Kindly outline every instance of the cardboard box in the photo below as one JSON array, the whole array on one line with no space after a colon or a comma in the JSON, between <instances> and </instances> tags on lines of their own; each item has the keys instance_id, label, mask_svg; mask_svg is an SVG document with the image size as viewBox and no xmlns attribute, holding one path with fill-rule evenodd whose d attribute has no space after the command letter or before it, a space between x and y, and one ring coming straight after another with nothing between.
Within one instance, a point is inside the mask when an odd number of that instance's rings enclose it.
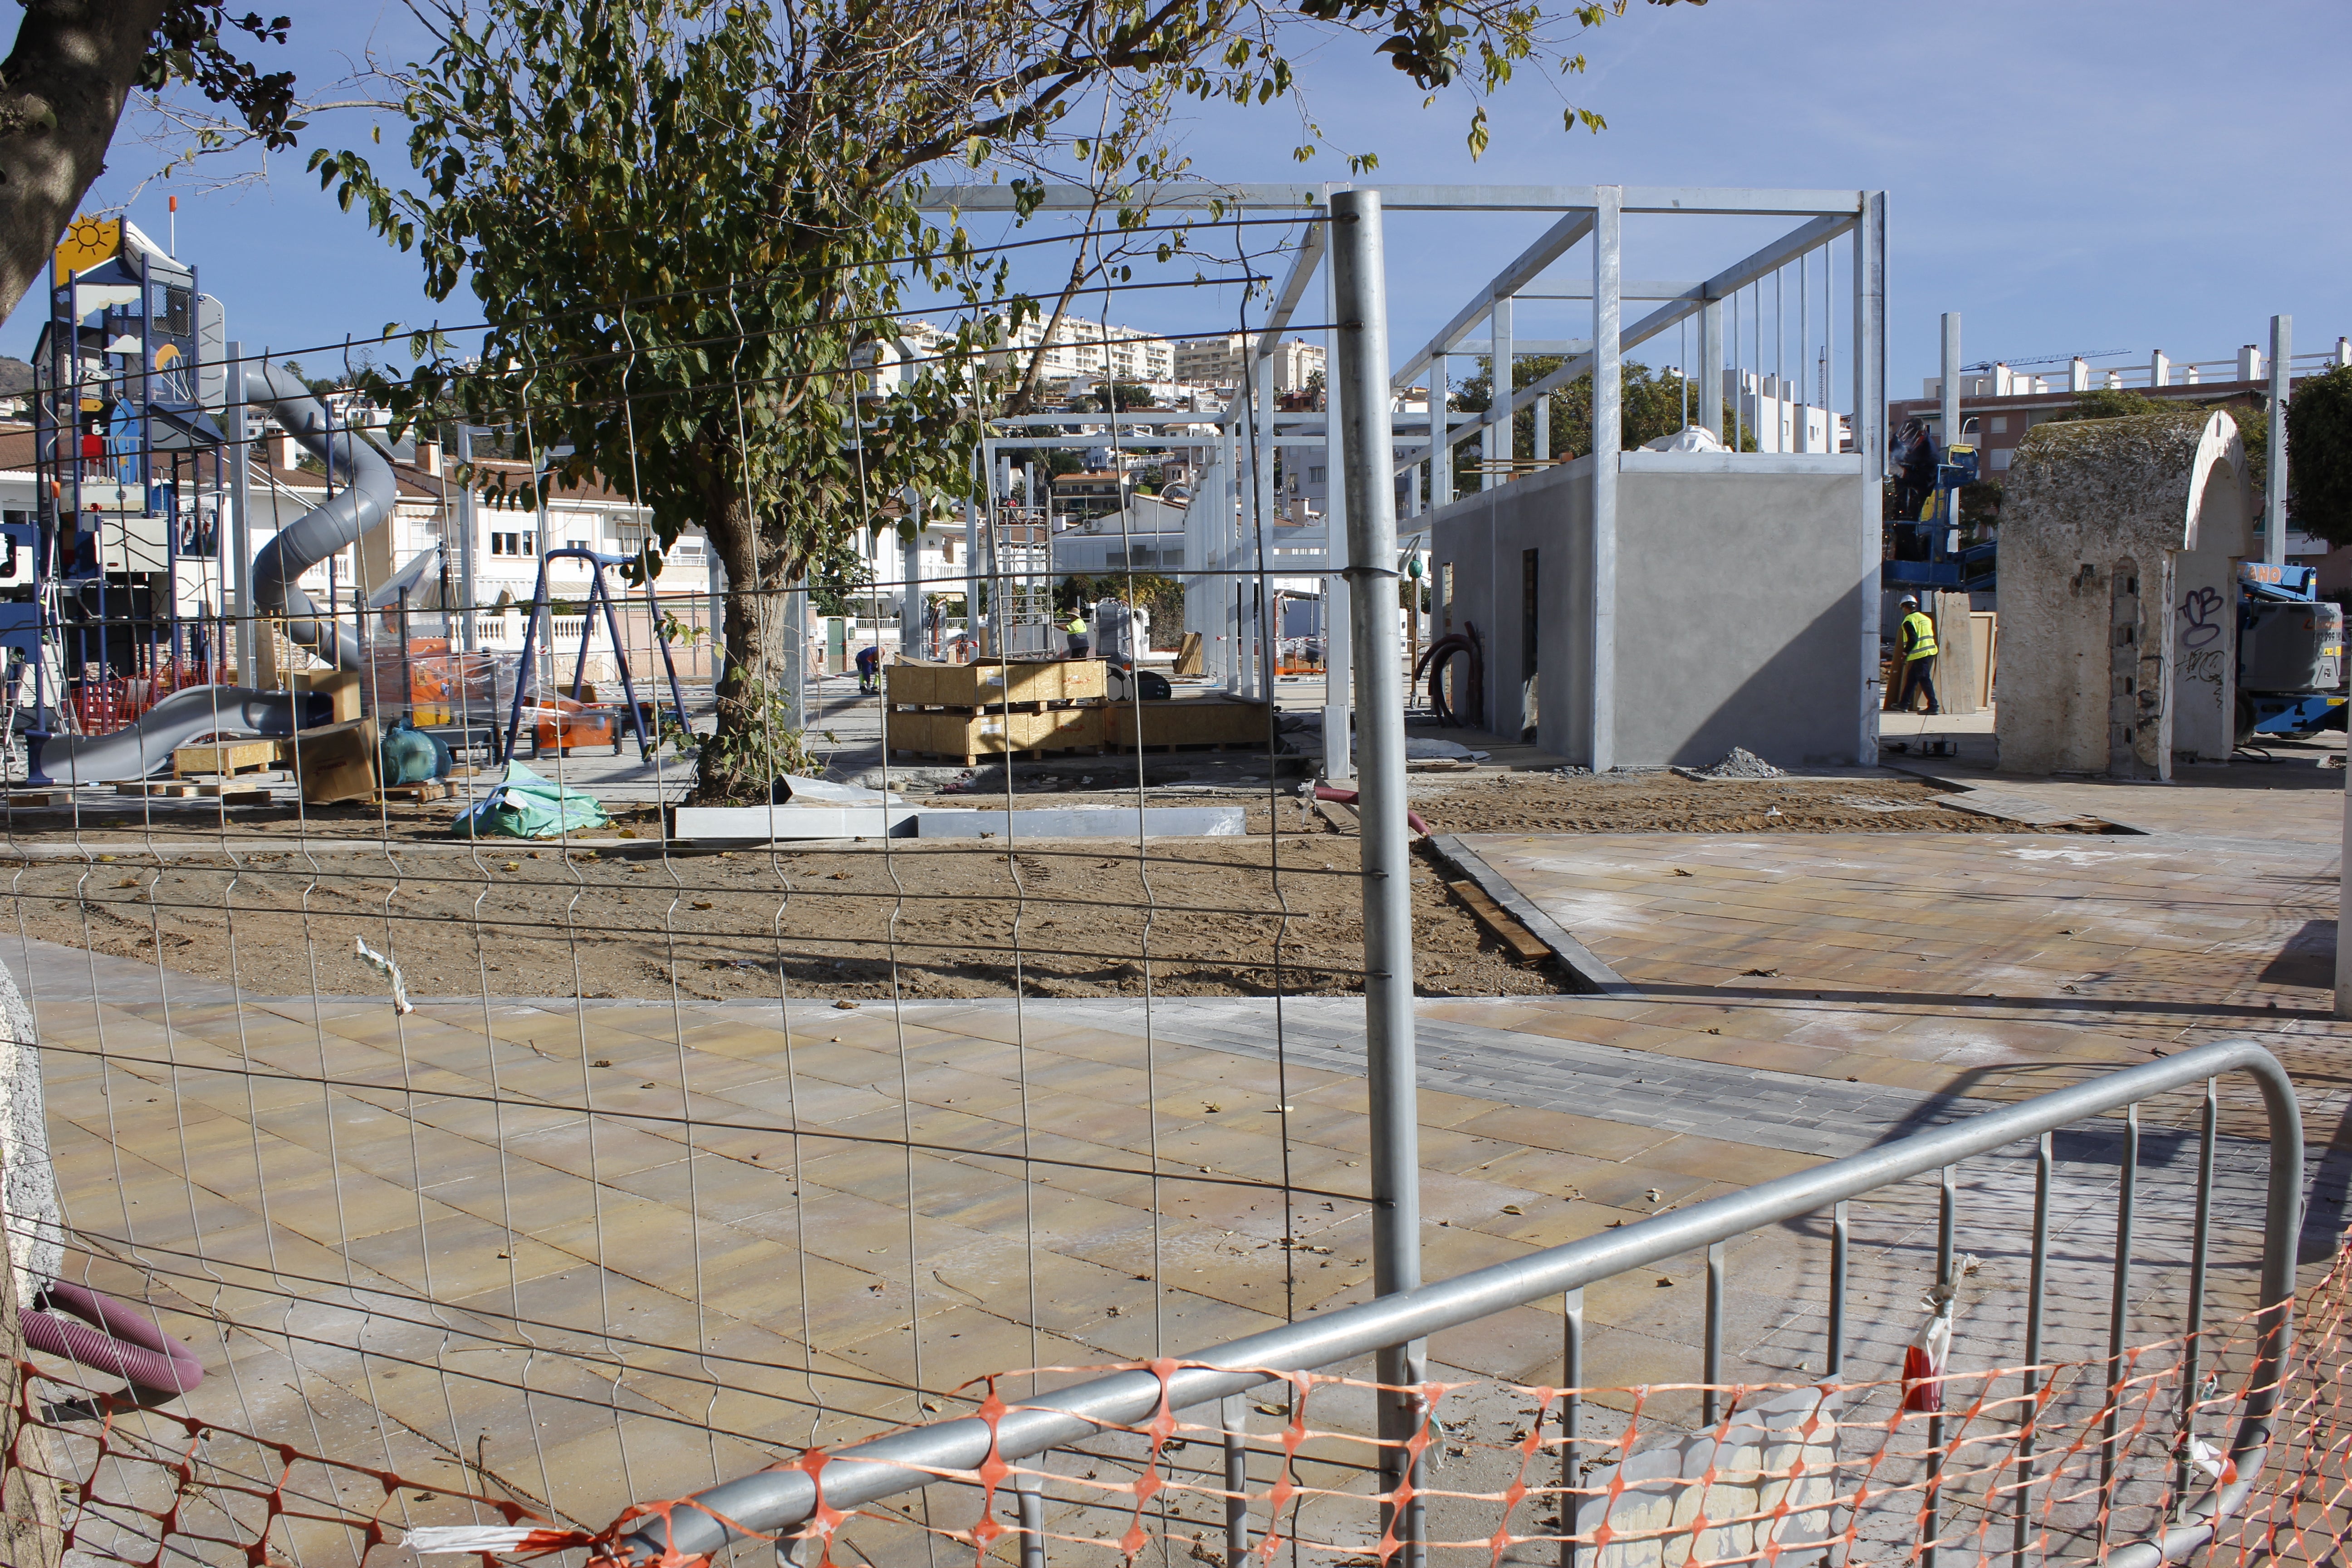
<instances>
[{"instance_id":1,"label":"cardboard box","mask_svg":"<svg viewBox=\"0 0 2352 1568\"><path fill-rule=\"evenodd\" d=\"M329 694L332 701L332 720L338 724L358 720L362 714L360 675L356 671L319 670L300 672L295 678L298 689Z\"/></svg>"},{"instance_id":2,"label":"cardboard box","mask_svg":"<svg viewBox=\"0 0 2352 1568\"><path fill-rule=\"evenodd\" d=\"M323 805L352 801L373 802L377 787L378 735L373 719L360 718L299 732L292 742L293 765L304 803Z\"/></svg>"}]
</instances>

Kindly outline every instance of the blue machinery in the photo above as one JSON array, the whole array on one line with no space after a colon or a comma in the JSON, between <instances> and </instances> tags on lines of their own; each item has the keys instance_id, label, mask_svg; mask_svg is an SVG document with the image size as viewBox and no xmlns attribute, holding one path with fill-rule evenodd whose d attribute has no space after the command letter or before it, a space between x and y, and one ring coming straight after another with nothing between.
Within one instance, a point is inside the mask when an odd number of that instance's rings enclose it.
<instances>
[{"instance_id":1,"label":"blue machinery","mask_svg":"<svg viewBox=\"0 0 2352 1568\"><path fill-rule=\"evenodd\" d=\"M1997 583L1997 544L1991 541L1964 545L1958 520L1958 493L1962 487L1976 482L1979 476L1978 453L1973 446L1956 444L1946 448L1943 461L1938 464L1936 488L1921 519L1897 521L1888 523L1893 554L1882 563L1882 586L1891 589L1932 589L1954 592L1991 590Z\"/></svg>"},{"instance_id":2,"label":"blue machinery","mask_svg":"<svg viewBox=\"0 0 2352 1568\"><path fill-rule=\"evenodd\" d=\"M2246 562L2239 566L2236 734L2240 743L2255 735L2284 736L2344 726L2347 698L2344 690L2343 611L2339 605L2318 596L2315 569Z\"/></svg>"}]
</instances>

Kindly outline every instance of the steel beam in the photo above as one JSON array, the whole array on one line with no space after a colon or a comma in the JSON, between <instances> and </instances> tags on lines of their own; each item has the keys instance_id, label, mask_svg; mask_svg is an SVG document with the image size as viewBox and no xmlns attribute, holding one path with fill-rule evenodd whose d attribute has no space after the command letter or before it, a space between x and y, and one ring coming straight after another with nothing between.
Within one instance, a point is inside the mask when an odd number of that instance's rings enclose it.
<instances>
[{"instance_id":1,"label":"steel beam","mask_svg":"<svg viewBox=\"0 0 2352 1568\"><path fill-rule=\"evenodd\" d=\"M1855 226L1853 216L1824 216L1798 227L1708 279L1696 298L1676 298L1621 331L1616 346L1620 354L1662 333L1694 315L1703 315L1706 302L1722 300L1807 251L1824 245ZM1515 410L1591 371L1593 355L1588 353L1570 360L1514 395ZM1400 467L1426 458L1426 448L1402 453L1397 460Z\"/></svg>"},{"instance_id":2,"label":"steel beam","mask_svg":"<svg viewBox=\"0 0 2352 1568\"><path fill-rule=\"evenodd\" d=\"M1885 477L1887 456L1885 390L1885 195L1874 194L1863 222L1854 226L1852 289L1854 322L1853 343L1853 438L1864 478L1857 521L1858 574L1862 612L1857 647L1859 698L1856 763L1867 766L1875 760L1884 693L1879 676L1881 600L1879 587L1884 535L1881 480Z\"/></svg>"},{"instance_id":3,"label":"steel beam","mask_svg":"<svg viewBox=\"0 0 2352 1568\"><path fill-rule=\"evenodd\" d=\"M1867 194L1860 190L1624 186L1622 211L1632 214L1762 216L1858 215ZM1587 185L1383 184L1362 187L1381 191L1387 211L1562 212L1596 206L1599 187ZM1240 211L1301 210L1318 206L1328 186L1314 184L1195 182L1136 186L1122 205L1127 210L1182 209ZM1022 210L1023 199L1009 184L936 185L917 201L925 211L1008 212ZM1048 184L1029 202L1028 211L1099 211L1104 204L1101 193L1083 184Z\"/></svg>"},{"instance_id":4,"label":"steel beam","mask_svg":"<svg viewBox=\"0 0 2352 1568\"><path fill-rule=\"evenodd\" d=\"M1593 253L1594 328L1590 443L1591 458L1590 595L1591 641L1584 668L1590 672L1589 726L1586 741L1587 764L1597 776L1614 767L1616 666L1617 499L1622 437L1622 403L1620 306L1616 294L1621 262L1622 218L1613 203L1614 190L1603 190L1603 203L1596 216ZM1558 698L1545 706L1558 711Z\"/></svg>"},{"instance_id":5,"label":"steel beam","mask_svg":"<svg viewBox=\"0 0 2352 1568\"><path fill-rule=\"evenodd\" d=\"M1425 345L1391 374L1390 385L1398 391L1411 385L1417 373L1450 352L1474 324L1490 315L1495 300L1512 297L1591 231L1592 215L1588 210L1570 212L1497 273L1480 294L1461 309Z\"/></svg>"}]
</instances>

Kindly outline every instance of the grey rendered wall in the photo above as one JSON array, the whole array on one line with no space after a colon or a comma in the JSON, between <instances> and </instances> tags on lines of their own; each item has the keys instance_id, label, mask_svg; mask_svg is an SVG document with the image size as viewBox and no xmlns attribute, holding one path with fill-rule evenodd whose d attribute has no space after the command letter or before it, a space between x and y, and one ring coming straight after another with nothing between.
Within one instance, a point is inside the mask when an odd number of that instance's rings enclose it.
<instances>
[{"instance_id":1,"label":"grey rendered wall","mask_svg":"<svg viewBox=\"0 0 2352 1568\"><path fill-rule=\"evenodd\" d=\"M1521 725L1523 552L1536 550L1539 609L1538 746L1578 763L1589 762L1590 670L1590 458L1481 492L1429 515L1433 562L1454 567L1453 630L1475 624L1483 641L1486 662L1485 729L1515 740Z\"/></svg>"},{"instance_id":2,"label":"grey rendered wall","mask_svg":"<svg viewBox=\"0 0 2352 1568\"><path fill-rule=\"evenodd\" d=\"M1858 458L1778 458L1766 469L1755 457L1671 461L1675 455L1629 452L1620 479L1616 700L1618 758L1622 765L1705 765L1738 745L1784 767L1853 765L1869 671L1859 654L1865 595L1878 588L1862 574L1858 537L1864 499Z\"/></svg>"},{"instance_id":3,"label":"grey rendered wall","mask_svg":"<svg viewBox=\"0 0 2352 1568\"><path fill-rule=\"evenodd\" d=\"M1625 455L1620 475L1615 763L1627 767L1712 763L1737 743L1790 766L1853 763L1867 672L1858 658L1864 605L1857 534L1863 498L1858 460L1832 457L1699 459L1643 453ZM1453 568L1452 628L1475 624L1486 650L1486 729L1511 739L1519 733L1523 552L1538 551L1539 696L1538 745L1573 762L1589 764L1591 681L1590 458L1456 501L1428 518L1435 563Z\"/></svg>"}]
</instances>

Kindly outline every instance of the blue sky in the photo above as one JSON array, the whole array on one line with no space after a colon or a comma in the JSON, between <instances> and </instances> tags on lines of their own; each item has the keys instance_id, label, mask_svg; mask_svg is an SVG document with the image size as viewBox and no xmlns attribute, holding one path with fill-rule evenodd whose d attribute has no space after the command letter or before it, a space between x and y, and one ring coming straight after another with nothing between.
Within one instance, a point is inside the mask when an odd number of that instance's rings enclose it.
<instances>
[{"instance_id":1,"label":"blue sky","mask_svg":"<svg viewBox=\"0 0 2352 1568\"><path fill-rule=\"evenodd\" d=\"M1989 0L1965 6L1906 0L1715 0L1705 7L1642 5L1583 40L1591 69L1564 84L1527 72L1495 102L1492 146L1474 163L1463 143L1468 102L1451 95L1433 106L1360 45L1335 41L1304 62L1310 106L1334 147L1380 155L1378 178L1401 181L1875 187L1890 193L1890 390L1906 396L1935 369L1937 311L1962 311L1967 358L2027 359L2099 350L2212 359L2264 338L2272 312L2292 312L2302 350L2352 333L2352 214L2339 198L2345 170L2336 89L2352 69L2352 8L2336 0L2280 0L2221 8L2171 0ZM278 160L265 186L182 199L179 247L227 305L232 336L282 350L467 314L424 299L415 258L391 250L318 190L298 153ZM1543 225L1531 220L1399 218L1391 223L1391 320L1399 341L1427 331ZM310 89L329 89L369 45L401 58L424 41L402 7L386 0L291 0L297 41L285 53ZM1345 177L1338 156L1294 163L1295 112L1198 109L1183 129L1196 170L1234 181ZM1760 230L1700 235L1632 231L1628 275L1655 277L1717 267L1764 237ZM1114 304L1115 317L1180 331L1224 325L1232 302L1161 293ZM126 136L94 196L118 202L155 160ZM148 184L131 215L161 239L166 194L185 180ZM0 328L0 352L24 355L37 328L36 300ZM1608 117L1600 134L1561 129L1561 92ZM322 119L308 144L363 142L363 118ZM391 127L380 160L399 160Z\"/></svg>"}]
</instances>

